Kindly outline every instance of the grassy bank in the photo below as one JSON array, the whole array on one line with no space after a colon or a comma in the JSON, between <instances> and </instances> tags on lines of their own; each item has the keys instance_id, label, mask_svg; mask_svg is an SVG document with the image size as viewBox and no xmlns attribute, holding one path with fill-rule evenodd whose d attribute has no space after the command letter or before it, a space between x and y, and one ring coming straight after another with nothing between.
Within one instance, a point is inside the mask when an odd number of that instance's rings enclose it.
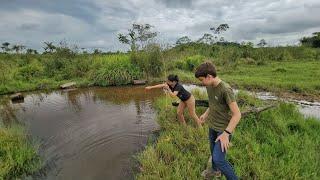
<instances>
[{"instance_id":1,"label":"grassy bank","mask_svg":"<svg viewBox=\"0 0 320 180\"><path fill-rule=\"evenodd\" d=\"M34 143L30 142L30 140L27 136L25 130L21 126L7 127L0 126L0 179L18 179L24 177L33 173L37 171L41 166L41 162L39 157L37 154L37 148Z\"/></svg>"},{"instance_id":2,"label":"grassy bank","mask_svg":"<svg viewBox=\"0 0 320 180\"><path fill-rule=\"evenodd\" d=\"M23 91L58 88L61 84L72 81L76 81L79 87L120 85L130 84L133 79L148 79L152 81L164 80L166 75L173 73L180 75L182 81L187 82L198 82L194 77L193 71L196 67L205 60L211 60L217 65L219 73L223 79L240 88L264 90L276 92L282 91L319 96L320 92L319 80L320 72L319 68L320 64L320 50L316 48L298 47L286 47L254 48L246 45L242 46L223 46L192 43L190 44L182 45L166 50L160 50L158 46L152 46L140 52L131 53L103 54L79 54L63 48L53 53L45 54L8 54L0 53L0 94L4 94Z\"/></svg>"},{"instance_id":3,"label":"grassy bank","mask_svg":"<svg viewBox=\"0 0 320 180\"><path fill-rule=\"evenodd\" d=\"M235 132L232 141L233 145L228 153L228 159L234 165L237 175L244 179L317 179L320 175L320 158L319 154L320 144L319 134L320 130L320 122L310 118L306 119L299 113L294 105L290 104L280 104L277 108L263 112L258 116L250 116L242 119ZM202 171L206 168L207 161L210 154L206 126L202 129L195 129L190 119L187 127L183 127L177 122L174 107L170 106L170 102L164 98L158 100L155 106L158 112L157 119L162 129L156 143L148 145L144 151L138 157L142 171L137 175L137 179L203 179L200 175ZM239 94L238 100L242 110L250 106L260 106L264 103L247 95ZM198 115L206 109L201 108L197 108Z\"/></svg>"},{"instance_id":4,"label":"grassy bank","mask_svg":"<svg viewBox=\"0 0 320 180\"><path fill-rule=\"evenodd\" d=\"M315 95L320 96L320 79L317 77L320 77L320 61L296 61L272 62L262 65L253 65L242 63L237 64L236 66L230 67L225 67L218 64L218 74L221 78L225 80L234 86L241 88L252 90L268 91L277 92L283 91L287 92L305 94ZM190 71L179 70L175 70L174 73L178 74L183 82L200 83L194 77L194 73Z\"/></svg>"},{"instance_id":5,"label":"grassy bank","mask_svg":"<svg viewBox=\"0 0 320 180\"><path fill-rule=\"evenodd\" d=\"M128 55L124 54L110 55L92 55L60 54L54 54L36 55L0 54L0 68L1 66L0 75L1 73L0 82L0 94L6 94L21 91L25 91L45 89L53 89L58 88L61 84L72 81L75 81L79 87L96 85L99 86L122 85L131 83L133 79L137 79L141 77L142 73L139 68L131 63Z\"/></svg>"}]
</instances>

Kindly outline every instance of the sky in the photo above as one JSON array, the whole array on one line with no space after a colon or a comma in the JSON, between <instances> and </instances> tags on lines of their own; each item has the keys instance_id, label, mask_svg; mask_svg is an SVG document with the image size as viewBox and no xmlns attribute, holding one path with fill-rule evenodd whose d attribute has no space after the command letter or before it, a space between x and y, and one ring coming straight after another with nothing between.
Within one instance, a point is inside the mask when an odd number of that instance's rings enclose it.
<instances>
[{"instance_id":1,"label":"sky","mask_svg":"<svg viewBox=\"0 0 320 180\"><path fill-rule=\"evenodd\" d=\"M285 45L296 45L302 36L310 36L314 32L320 31L320 0L156 0L50 0L0 0L0 43L7 42L14 44L22 44L34 49L41 50L45 41L57 43L61 41L66 41L70 44L75 44L82 48L90 50L97 48L106 51L128 50L129 46L120 44L116 36L120 33L127 33L133 23L143 24L147 23L154 26L153 30L158 32L157 41L163 44L174 44L179 37L188 36L193 40L197 40L205 33L210 33L210 27L216 27L220 24L227 23L231 28L222 35L227 41L233 41L237 42L250 41L256 44L263 38L270 46Z\"/></svg>"}]
</instances>

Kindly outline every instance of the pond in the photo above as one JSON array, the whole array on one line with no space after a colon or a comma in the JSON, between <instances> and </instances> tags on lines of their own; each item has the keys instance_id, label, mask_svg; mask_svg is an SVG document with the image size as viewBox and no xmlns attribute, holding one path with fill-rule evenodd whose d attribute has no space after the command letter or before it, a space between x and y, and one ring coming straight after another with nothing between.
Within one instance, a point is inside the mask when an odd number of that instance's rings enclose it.
<instances>
[{"instance_id":1,"label":"pond","mask_svg":"<svg viewBox=\"0 0 320 180\"><path fill-rule=\"evenodd\" d=\"M147 143L149 135L159 126L155 121L155 111L152 106L155 99L163 94L160 90L151 91L146 93L143 86L131 86L129 87L87 88L62 91L59 90L45 93L41 92L38 93L34 92L26 93L24 101L16 104L10 104L11 114L12 118L21 121L26 125L29 132L35 139L40 140L40 153L43 158L46 167L45 174L39 179L133 179L136 163L133 156L138 152L142 150Z\"/></svg>"}]
</instances>

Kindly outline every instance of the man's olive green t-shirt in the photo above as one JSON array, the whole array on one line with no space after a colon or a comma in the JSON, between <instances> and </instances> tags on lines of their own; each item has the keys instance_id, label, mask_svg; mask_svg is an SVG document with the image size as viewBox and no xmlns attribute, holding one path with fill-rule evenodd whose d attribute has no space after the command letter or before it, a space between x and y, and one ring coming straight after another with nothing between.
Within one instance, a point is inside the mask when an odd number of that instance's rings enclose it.
<instances>
[{"instance_id":1,"label":"man's olive green t-shirt","mask_svg":"<svg viewBox=\"0 0 320 180\"><path fill-rule=\"evenodd\" d=\"M207 120L208 126L213 129L217 131L223 131L227 127L232 116L228 104L235 101L235 96L233 91L230 85L223 81L221 81L216 87L210 86L206 86L209 100L209 114Z\"/></svg>"}]
</instances>

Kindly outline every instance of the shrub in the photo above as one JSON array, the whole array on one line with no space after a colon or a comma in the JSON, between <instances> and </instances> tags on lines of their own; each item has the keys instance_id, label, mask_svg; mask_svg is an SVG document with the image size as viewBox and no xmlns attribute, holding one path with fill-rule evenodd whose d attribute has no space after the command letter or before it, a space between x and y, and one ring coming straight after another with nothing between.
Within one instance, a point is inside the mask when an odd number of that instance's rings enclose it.
<instances>
[{"instance_id":1,"label":"shrub","mask_svg":"<svg viewBox=\"0 0 320 180\"><path fill-rule=\"evenodd\" d=\"M30 80L34 78L37 78L43 75L44 73L44 68L41 64L37 62L34 62L30 64L19 68L17 74L17 78L20 79L29 81Z\"/></svg>"}]
</instances>

